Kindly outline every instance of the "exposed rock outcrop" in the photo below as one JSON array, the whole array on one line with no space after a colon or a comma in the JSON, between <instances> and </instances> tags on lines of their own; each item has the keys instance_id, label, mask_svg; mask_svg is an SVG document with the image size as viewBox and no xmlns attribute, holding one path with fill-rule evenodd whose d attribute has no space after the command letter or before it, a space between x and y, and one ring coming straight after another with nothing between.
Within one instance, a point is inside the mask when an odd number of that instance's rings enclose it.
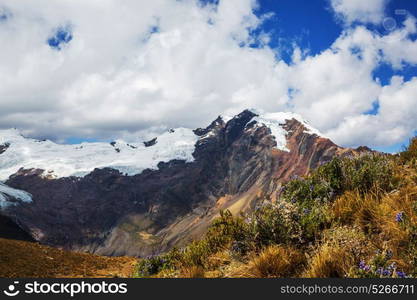
<instances>
[{"instance_id":1,"label":"exposed rock outcrop","mask_svg":"<svg viewBox=\"0 0 417 300\"><path fill-rule=\"evenodd\" d=\"M0 147L0 155L2 154L9 148L10 144L8 143L3 143L5 144L1 144Z\"/></svg>"}]
</instances>

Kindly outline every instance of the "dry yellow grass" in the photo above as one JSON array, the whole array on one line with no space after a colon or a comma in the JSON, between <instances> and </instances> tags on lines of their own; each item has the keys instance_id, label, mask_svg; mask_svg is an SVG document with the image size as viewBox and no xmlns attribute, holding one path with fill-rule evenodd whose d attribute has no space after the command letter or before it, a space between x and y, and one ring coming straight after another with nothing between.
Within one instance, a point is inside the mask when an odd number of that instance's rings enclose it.
<instances>
[{"instance_id":1,"label":"dry yellow grass","mask_svg":"<svg viewBox=\"0 0 417 300\"><path fill-rule=\"evenodd\" d=\"M312 258L306 270L301 277L314 278L337 278L346 277L349 272L351 267L355 264L355 260L353 254L351 253L344 247L327 243L321 246L317 252Z\"/></svg>"},{"instance_id":2,"label":"dry yellow grass","mask_svg":"<svg viewBox=\"0 0 417 300\"><path fill-rule=\"evenodd\" d=\"M214 270L230 264L233 259L229 250L224 250L216 253L208 257L205 263L205 268L208 270Z\"/></svg>"},{"instance_id":3,"label":"dry yellow grass","mask_svg":"<svg viewBox=\"0 0 417 300\"><path fill-rule=\"evenodd\" d=\"M205 273L204 268L203 268L199 266L189 266L191 267L186 267L180 270L179 278L203 278L205 277Z\"/></svg>"},{"instance_id":4,"label":"dry yellow grass","mask_svg":"<svg viewBox=\"0 0 417 300\"><path fill-rule=\"evenodd\" d=\"M305 260L305 256L297 250L292 248L275 245L267 247L258 255L249 261L247 271L248 277L262 278L275 277L289 277L294 276L296 271L301 267Z\"/></svg>"},{"instance_id":5,"label":"dry yellow grass","mask_svg":"<svg viewBox=\"0 0 417 300\"><path fill-rule=\"evenodd\" d=\"M375 253L376 248L367 238L358 226L348 226L334 227L323 232L322 244L313 252L309 260L308 265L301 277L317 277L321 278L332 277L347 277L352 267L357 265L361 260L366 259Z\"/></svg>"},{"instance_id":6,"label":"dry yellow grass","mask_svg":"<svg viewBox=\"0 0 417 300\"><path fill-rule=\"evenodd\" d=\"M333 204L331 208L331 217L335 220L343 224L353 224L356 218L359 211L361 210L364 200L361 195L357 192L348 192L338 198Z\"/></svg>"},{"instance_id":7,"label":"dry yellow grass","mask_svg":"<svg viewBox=\"0 0 417 300\"><path fill-rule=\"evenodd\" d=\"M62 250L30 242L12 240L0 238L0 277L46 277L50 278L69 277L131 277L137 262L137 259L130 257L107 257L84 253L80 253Z\"/></svg>"},{"instance_id":8,"label":"dry yellow grass","mask_svg":"<svg viewBox=\"0 0 417 300\"><path fill-rule=\"evenodd\" d=\"M395 193L388 195L382 199L378 209L379 215L375 216L380 227L381 233L379 236L379 243L383 244L388 248L394 251L394 255L396 255L403 251L408 245L411 239L413 239L413 232L410 231L411 227L409 226L403 226L404 223L411 224L417 224L417 216L415 207L417 200L417 186L407 186ZM399 222L396 220L396 216L399 212L403 214L403 221Z\"/></svg>"}]
</instances>

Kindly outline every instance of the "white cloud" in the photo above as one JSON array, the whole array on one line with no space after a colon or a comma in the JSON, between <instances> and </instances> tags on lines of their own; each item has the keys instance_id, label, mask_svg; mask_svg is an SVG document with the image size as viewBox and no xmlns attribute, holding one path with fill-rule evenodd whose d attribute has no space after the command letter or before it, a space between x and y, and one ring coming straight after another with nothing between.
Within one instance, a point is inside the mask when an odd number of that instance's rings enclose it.
<instances>
[{"instance_id":1,"label":"white cloud","mask_svg":"<svg viewBox=\"0 0 417 300\"><path fill-rule=\"evenodd\" d=\"M410 25L416 21L413 17L409 17L402 26L388 35L382 36L361 26L346 30L334 43L331 48L315 56L309 56L293 65L289 71L289 84L297 91L292 102L294 110L304 116L328 136L339 144L353 146L365 145L374 146L387 146L402 142L413 134L417 128L416 116L417 92L417 77L413 77L410 81L404 82L402 77L394 76L388 86L382 86L378 78L374 78L374 71L383 63L387 63L396 68L401 69L404 64L415 65L417 62L414 53L416 53L417 41L413 41L408 37L415 32L415 27ZM376 115L367 114L377 100L379 108Z\"/></svg>"},{"instance_id":2,"label":"white cloud","mask_svg":"<svg viewBox=\"0 0 417 300\"><path fill-rule=\"evenodd\" d=\"M349 25L355 22L368 23L373 23L375 24L380 22L383 20L385 7L388 1L389 0L330 0L331 7L337 15L340 18Z\"/></svg>"},{"instance_id":3,"label":"white cloud","mask_svg":"<svg viewBox=\"0 0 417 300\"><path fill-rule=\"evenodd\" d=\"M249 32L263 21L252 12L257 3L251 0L221 1L217 8L199 5L197 1L125 1L121 4L115 0L86 2L79 0L49 2L46 6L43 1L24 2L1 0L1 4L13 11L13 17L0 26L0 39L8 42L3 46L0 61L0 105L1 127L14 126L23 127L27 133L38 135L48 134L55 137L76 136L106 137L120 133L124 129L135 131L154 126L203 126L223 111L238 111L255 102L264 109L277 108L281 99L275 95L285 95L285 86L277 81L281 75L272 50L267 47L256 50L241 44L250 44L254 38ZM73 40L60 51L52 50L46 43L46 39L52 34L54 29L69 23L73 29ZM151 27L158 27L158 32L150 34Z\"/></svg>"},{"instance_id":4,"label":"white cloud","mask_svg":"<svg viewBox=\"0 0 417 300\"><path fill-rule=\"evenodd\" d=\"M331 48L315 56L309 56L295 64L289 69L289 84L296 91L292 103L294 110L307 118L316 126L324 131L337 126L344 117L359 114L370 109L374 100L378 97L381 87L372 79L372 71L377 63L377 59L372 50L365 47L359 48L360 53L352 53L352 48L361 46L364 40L372 39L372 35L365 28L359 28L353 32L350 32L338 39Z\"/></svg>"},{"instance_id":5,"label":"white cloud","mask_svg":"<svg viewBox=\"0 0 417 300\"><path fill-rule=\"evenodd\" d=\"M30 1L0 0L0 7L6 7L12 14L6 21L0 23L0 41L8 41L2 45L0 56L0 128L17 127L23 129L24 133L37 137L45 136L61 141L69 137L110 138L147 136L166 127L202 127L221 113L233 114L251 106L270 112L290 110L301 114L323 133L343 145L389 145L411 135L417 126L411 119L417 119L415 91L416 79L406 82L396 77L389 86L383 87L372 73L384 62L400 70L406 64L416 64L417 42L410 37L416 33L416 20L410 15L401 26L384 36L360 26L347 28L329 49L315 55L296 46L291 64L277 59L278 54L267 45L269 36L264 32L257 36L252 33L269 15L259 17L254 14L257 3L252 0L220 1L219 6L203 6L193 0L118 1L114 0L89 1L75 0L49 1ZM59 26L70 26L74 38L59 51L48 46L46 41ZM377 99L380 107L377 116L366 115ZM263 46L259 48L248 47L256 40Z\"/></svg>"},{"instance_id":6,"label":"white cloud","mask_svg":"<svg viewBox=\"0 0 417 300\"><path fill-rule=\"evenodd\" d=\"M400 143L411 136L417 127L416 114L417 116L417 109L415 95L417 95L417 77L408 82L403 82L403 77L393 77L391 84L383 88L379 97L380 103L379 113L376 115L359 115L348 117L336 128L328 133L333 137L343 143L352 143L354 140L356 145L366 144L374 146L386 146Z\"/></svg>"}]
</instances>

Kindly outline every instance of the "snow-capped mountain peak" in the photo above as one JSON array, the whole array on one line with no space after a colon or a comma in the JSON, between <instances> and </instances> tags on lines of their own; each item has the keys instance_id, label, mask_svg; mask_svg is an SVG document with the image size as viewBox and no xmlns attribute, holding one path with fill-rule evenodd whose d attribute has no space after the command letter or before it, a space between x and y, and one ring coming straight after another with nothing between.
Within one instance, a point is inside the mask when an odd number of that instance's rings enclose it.
<instances>
[{"instance_id":1,"label":"snow-capped mountain peak","mask_svg":"<svg viewBox=\"0 0 417 300\"><path fill-rule=\"evenodd\" d=\"M194 161L193 155L197 141L205 140L216 135L216 131L209 130L203 135L198 135L193 130L185 128L171 129L152 140L145 142L140 141L133 143L128 143L122 140L116 140L110 143L102 142L84 142L76 145L68 144L58 144L48 140L38 140L24 137L17 129L0 130L0 180L6 180L21 169L39 169L44 170L43 176L55 178L74 176L82 177L90 173L96 168L113 168L129 175L139 174L146 169L158 169L159 162L167 162L175 159L190 162ZM269 128L276 141L276 148L283 151L289 151L287 147L287 132L284 126L287 120L295 119L303 125L308 133L323 136L313 128L297 114L284 112L272 113L266 113L259 110L252 109L248 112L254 116L250 122L256 121L256 127L265 126ZM217 119L211 126L215 128L237 117L223 117Z\"/></svg>"},{"instance_id":2,"label":"snow-capped mountain peak","mask_svg":"<svg viewBox=\"0 0 417 300\"><path fill-rule=\"evenodd\" d=\"M260 110L256 109L250 109L251 112L257 115L251 120L257 122L259 126L263 125L267 127L271 130L271 133L275 138L277 144L276 148L283 151L289 151L286 145L287 141L286 137L288 133L283 126L286 122L286 121L294 119L301 123L306 129L305 132L311 134L315 134L324 137L318 130L312 127L299 115L295 113L287 112L266 113Z\"/></svg>"}]
</instances>

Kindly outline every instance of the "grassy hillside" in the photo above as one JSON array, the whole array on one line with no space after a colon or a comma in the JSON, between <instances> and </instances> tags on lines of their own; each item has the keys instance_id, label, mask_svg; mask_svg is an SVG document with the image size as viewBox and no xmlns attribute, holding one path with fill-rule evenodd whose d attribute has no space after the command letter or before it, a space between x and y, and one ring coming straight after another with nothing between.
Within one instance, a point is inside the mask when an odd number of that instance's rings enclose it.
<instances>
[{"instance_id":1,"label":"grassy hillside","mask_svg":"<svg viewBox=\"0 0 417 300\"><path fill-rule=\"evenodd\" d=\"M359 277L417 277L417 139L413 139L407 149L399 155L370 154L349 158L335 158L329 163L320 167L305 178L295 178L281 189L279 202L271 203L266 200L252 214L243 216L233 216L227 210L212 224L208 232L201 240L193 242L183 249L175 249L163 255L142 260L137 267L136 276L141 277Z\"/></svg>"},{"instance_id":2,"label":"grassy hillside","mask_svg":"<svg viewBox=\"0 0 417 300\"><path fill-rule=\"evenodd\" d=\"M137 261L133 258L127 257L105 257L89 254L66 251L41 245L37 243L13 240L0 238L0 278L9 277L47 277L51 278L68 277L131 277Z\"/></svg>"}]
</instances>

